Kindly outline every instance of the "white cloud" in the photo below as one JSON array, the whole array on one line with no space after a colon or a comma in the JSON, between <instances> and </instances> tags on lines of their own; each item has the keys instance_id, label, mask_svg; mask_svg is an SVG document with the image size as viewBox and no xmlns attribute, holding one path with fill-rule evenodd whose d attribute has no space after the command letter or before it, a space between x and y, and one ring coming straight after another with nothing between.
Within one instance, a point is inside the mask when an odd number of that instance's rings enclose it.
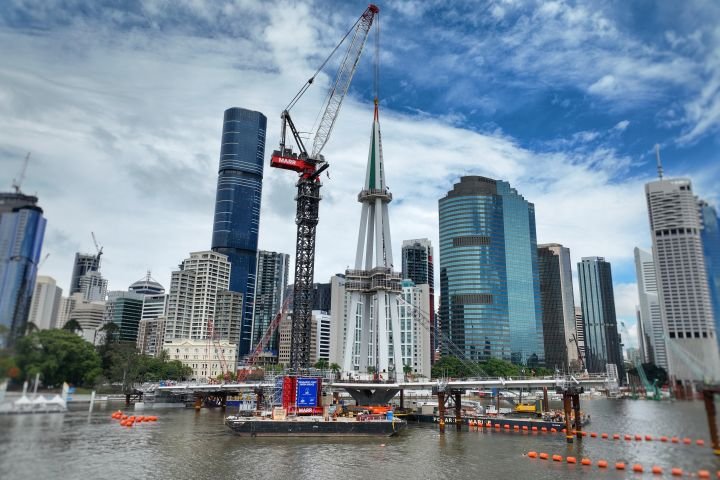
<instances>
[{"instance_id":1,"label":"white cloud","mask_svg":"<svg viewBox=\"0 0 720 480\"><path fill-rule=\"evenodd\" d=\"M613 127L615 130L622 131L626 130L630 123L631 122L627 120L623 120L619 122Z\"/></svg>"}]
</instances>

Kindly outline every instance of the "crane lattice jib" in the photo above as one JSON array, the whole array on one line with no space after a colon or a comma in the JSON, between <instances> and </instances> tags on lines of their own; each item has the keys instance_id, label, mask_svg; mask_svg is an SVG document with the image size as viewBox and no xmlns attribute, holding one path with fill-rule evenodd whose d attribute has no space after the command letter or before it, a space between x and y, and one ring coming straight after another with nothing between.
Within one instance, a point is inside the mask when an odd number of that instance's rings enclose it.
<instances>
[{"instance_id":1,"label":"crane lattice jib","mask_svg":"<svg viewBox=\"0 0 720 480\"><path fill-rule=\"evenodd\" d=\"M379 14L379 8L371 4L361 16L354 31L349 48L346 52L325 102L323 111L313 143L311 158L317 158L328 141L338 115L341 105L350 85L375 16Z\"/></svg>"}]
</instances>

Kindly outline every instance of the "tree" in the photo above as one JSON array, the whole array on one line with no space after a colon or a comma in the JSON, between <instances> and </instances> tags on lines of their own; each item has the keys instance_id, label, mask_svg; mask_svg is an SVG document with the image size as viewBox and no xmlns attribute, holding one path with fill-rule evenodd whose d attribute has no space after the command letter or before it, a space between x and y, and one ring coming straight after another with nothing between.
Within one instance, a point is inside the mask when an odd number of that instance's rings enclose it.
<instances>
[{"instance_id":1,"label":"tree","mask_svg":"<svg viewBox=\"0 0 720 480\"><path fill-rule=\"evenodd\" d=\"M324 358L320 358L314 365L315 368L321 370L327 369L329 366L329 362L328 360Z\"/></svg>"},{"instance_id":2,"label":"tree","mask_svg":"<svg viewBox=\"0 0 720 480\"><path fill-rule=\"evenodd\" d=\"M68 320L62 328L64 330L66 330L75 333L80 332L83 330L81 326L77 320L74 319Z\"/></svg>"},{"instance_id":3,"label":"tree","mask_svg":"<svg viewBox=\"0 0 720 480\"><path fill-rule=\"evenodd\" d=\"M473 369L458 358L453 356L444 356L432 366L431 375L434 378L446 377L463 378L474 375Z\"/></svg>"},{"instance_id":4,"label":"tree","mask_svg":"<svg viewBox=\"0 0 720 480\"><path fill-rule=\"evenodd\" d=\"M332 363L329 367L331 371L335 374L336 377L336 379L339 374L341 370L342 369L340 365L336 363Z\"/></svg>"},{"instance_id":5,"label":"tree","mask_svg":"<svg viewBox=\"0 0 720 480\"><path fill-rule=\"evenodd\" d=\"M92 344L79 337L70 331L62 329L58 330L54 329L34 332L20 339L16 347L16 360L24 378L30 378L39 373L44 385L59 385L66 381L75 385L93 385L97 377L102 373L100 359Z\"/></svg>"}]
</instances>

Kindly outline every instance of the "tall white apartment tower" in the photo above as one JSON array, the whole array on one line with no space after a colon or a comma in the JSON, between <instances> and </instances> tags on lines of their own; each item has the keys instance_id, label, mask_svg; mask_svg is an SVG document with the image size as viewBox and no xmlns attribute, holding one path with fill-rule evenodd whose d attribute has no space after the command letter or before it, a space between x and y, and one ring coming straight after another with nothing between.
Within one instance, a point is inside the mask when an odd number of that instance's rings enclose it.
<instances>
[{"instance_id":1,"label":"tall white apartment tower","mask_svg":"<svg viewBox=\"0 0 720 480\"><path fill-rule=\"evenodd\" d=\"M658 291L656 271L652 253L640 249L636 247L634 251L639 299L639 314L643 336L641 344L644 348L643 356L649 361L667 370L668 366L665 338L666 338L658 295Z\"/></svg>"},{"instance_id":2,"label":"tall white apartment tower","mask_svg":"<svg viewBox=\"0 0 720 480\"><path fill-rule=\"evenodd\" d=\"M720 376L720 355L716 341L716 334L701 240L701 225L697 203L689 178L663 179L661 174L659 180L647 183L645 189L648 206L659 301L661 309L663 327L667 333L666 343L669 375L679 382L696 382L704 380L718 380Z\"/></svg>"},{"instance_id":3,"label":"tall white apartment tower","mask_svg":"<svg viewBox=\"0 0 720 480\"><path fill-rule=\"evenodd\" d=\"M27 323L31 322L40 329L60 328L57 324L62 296L62 289L56 285L56 281L52 277L39 275L37 278L30 306L30 311Z\"/></svg>"},{"instance_id":4,"label":"tall white apartment tower","mask_svg":"<svg viewBox=\"0 0 720 480\"><path fill-rule=\"evenodd\" d=\"M359 371L364 373L371 367L384 378L389 378L392 367L397 378L403 375L400 344L400 325L398 315L398 295L402 293L401 274L394 270L388 210L392 196L386 184L383 161L378 112L378 104L376 99L369 154L364 185L358 196L358 201L362 204L360 224L354 268L346 271L346 291L351 293L343 367L345 372Z\"/></svg>"},{"instance_id":5,"label":"tall white apartment tower","mask_svg":"<svg viewBox=\"0 0 720 480\"><path fill-rule=\"evenodd\" d=\"M209 332L209 322L215 321L215 312L219 293L228 290L231 266L226 255L211 251L191 252L189 259L184 259L177 271L172 272L166 312L165 333L164 338L165 342L177 339L207 339Z\"/></svg>"}]
</instances>

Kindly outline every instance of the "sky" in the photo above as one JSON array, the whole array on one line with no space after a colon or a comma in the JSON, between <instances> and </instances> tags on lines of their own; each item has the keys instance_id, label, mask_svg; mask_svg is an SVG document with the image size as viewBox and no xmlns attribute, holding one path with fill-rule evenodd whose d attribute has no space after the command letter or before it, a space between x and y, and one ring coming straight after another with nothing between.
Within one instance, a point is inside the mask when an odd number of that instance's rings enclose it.
<instances>
[{"instance_id":1,"label":"sky","mask_svg":"<svg viewBox=\"0 0 720 480\"><path fill-rule=\"evenodd\" d=\"M636 344L635 305L638 301L632 249L651 247L643 185L656 177L654 144L659 144L666 177L691 177L696 194L717 206L720 195L720 3L714 1L654 2L650 0L598 2L499 0L453 2L408 0L380 3L380 115L387 180L394 197L390 210L394 254L399 258L402 239L429 238L438 248L438 201L462 175L482 175L507 181L535 206L538 243L558 242L570 248L574 264L584 256L602 256L612 263L617 315L629 328L625 340ZM102 272L112 290L122 290L149 271L168 288L171 272L190 252L210 249L223 110L235 106L261 111L268 119L259 248L294 255L295 231L294 174L269 168L269 155L279 142L280 112L368 5L359 1L144 0L5 0L0 5L0 188L8 192L27 152L33 152L21 190L38 196L48 222L40 274L52 276L67 292L75 251L94 252L91 231L104 248ZM367 159L372 118L374 44L370 38L330 141L323 152L332 166L323 181L315 280L323 282L352 264L361 209L357 200ZM332 63L293 110L294 121L303 132L311 129L333 74Z\"/></svg>"}]
</instances>

